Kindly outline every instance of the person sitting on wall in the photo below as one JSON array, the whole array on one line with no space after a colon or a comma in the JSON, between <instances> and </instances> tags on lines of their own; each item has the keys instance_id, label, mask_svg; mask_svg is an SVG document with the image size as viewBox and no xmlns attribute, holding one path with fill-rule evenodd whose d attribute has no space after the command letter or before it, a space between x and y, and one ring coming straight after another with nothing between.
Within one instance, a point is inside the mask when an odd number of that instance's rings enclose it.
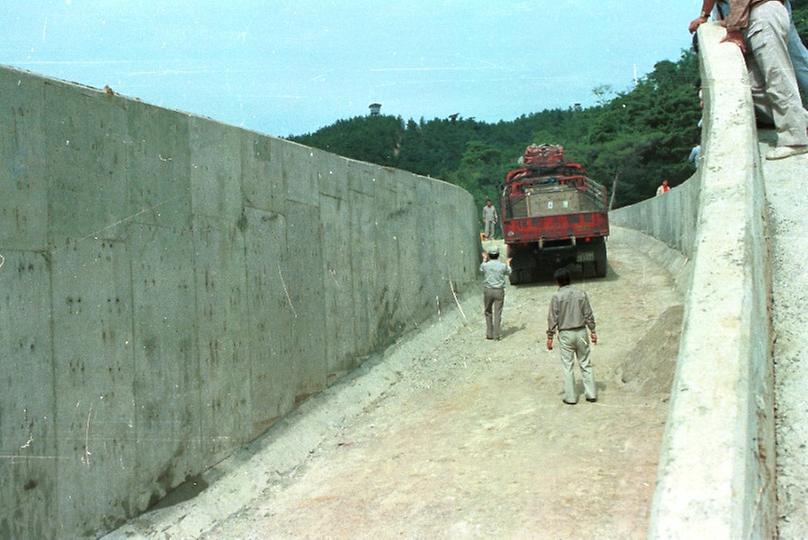
<instances>
[{"instance_id":1,"label":"person sitting on wall","mask_svg":"<svg viewBox=\"0 0 808 540\"><path fill-rule=\"evenodd\" d=\"M665 179L661 182L663 183L658 187L656 192L656 196L660 196L665 194L669 192L671 188L669 186L668 181L669 180Z\"/></svg>"},{"instance_id":2,"label":"person sitting on wall","mask_svg":"<svg viewBox=\"0 0 808 540\"><path fill-rule=\"evenodd\" d=\"M780 0L729 0L729 10L721 24L727 28L727 34L721 41L736 44L745 56L751 84L751 92L756 110L764 116L772 120L777 134L776 147L766 154L766 159L772 160L781 159L808 152L808 112L802 106L796 77L789 53L788 44L789 27L791 23L788 10ZM707 17L706 7L712 8L715 0L703 0L703 10L700 18L691 22L691 28L697 28Z\"/></svg>"},{"instance_id":3,"label":"person sitting on wall","mask_svg":"<svg viewBox=\"0 0 808 540\"><path fill-rule=\"evenodd\" d=\"M784 4L791 19L787 36L787 47L790 59L792 64L803 103L808 103L808 51L801 38L791 17L792 11L790 0L785 0ZM717 20L724 20L729 13L729 7L728 0L703 0L701 15L689 23L689 32L694 33L700 25L708 20L710 12L714 10Z\"/></svg>"}]
</instances>

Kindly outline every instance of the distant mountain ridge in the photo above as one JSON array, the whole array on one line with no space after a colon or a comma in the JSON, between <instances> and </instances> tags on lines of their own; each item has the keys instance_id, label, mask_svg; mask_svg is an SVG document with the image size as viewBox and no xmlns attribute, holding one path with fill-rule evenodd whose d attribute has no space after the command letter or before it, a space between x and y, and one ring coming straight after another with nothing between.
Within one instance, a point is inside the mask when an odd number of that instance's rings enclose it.
<instances>
[{"instance_id":1,"label":"distant mountain ridge","mask_svg":"<svg viewBox=\"0 0 808 540\"><path fill-rule=\"evenodd\" d=\"M587 108L549 109L524 115L510 121L487 123L460 117L408 120L392 116L366 116L340 120L313 133L289 137L294 141L360 160L391 166L442 179L461 186L473 194L479 206L488 198L496 200L504 174L515 165L527 145L533 143L555 143L564 145L567 158L585 165L592 178L612 189L614 179L618 179L616 206L623 206L653 196L662 179L667 179L674 186L689 178L696 169L687 158L700 140L699 72L697 55L689 50L683 52L677 61L661 61L629 91L617 92L604 84L593 89L599 104ZM793 1L793 18L802 36L808 35L808 0Z\"/></svg>"}]
</instances>

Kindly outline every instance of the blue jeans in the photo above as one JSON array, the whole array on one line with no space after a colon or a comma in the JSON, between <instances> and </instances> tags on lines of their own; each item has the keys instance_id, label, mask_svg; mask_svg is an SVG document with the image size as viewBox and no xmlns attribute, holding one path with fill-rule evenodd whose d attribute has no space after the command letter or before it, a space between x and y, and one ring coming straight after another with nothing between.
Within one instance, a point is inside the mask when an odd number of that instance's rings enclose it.
<instances>
[{"instance_id":1,"label":"blue jeans","mask_svg":"<svg viewBox=\"0 0 808 540\"><path fill-rule=\"evenodd\" d=\"M792 19L789 29L787 39L787 46L796 77L799 89L803 103L808 102L808 50L802 42L794 24ZM785 5L788 11L791 18L791 5L790 0L786 0Z\"/></svg>"}]
</instances>

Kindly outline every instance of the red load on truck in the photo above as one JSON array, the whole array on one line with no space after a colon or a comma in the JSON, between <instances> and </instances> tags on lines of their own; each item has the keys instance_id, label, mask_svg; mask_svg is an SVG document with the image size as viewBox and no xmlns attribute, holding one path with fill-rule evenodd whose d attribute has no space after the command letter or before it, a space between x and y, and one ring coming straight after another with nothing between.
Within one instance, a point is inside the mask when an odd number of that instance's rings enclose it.
<instances>
[{"instance_id":1,"label":"red load on truck","mask_svg":"<svg viewBox=\"0 0 808 540\"><path fill-rule=\"evenodd\" d=\"M606 238L609 234L607 193L605 187L588 178L585 169L578 163L564 161L564 148L560 145L531 145L526 149L521 167L511 170L506 174L501 196L501 212L502 226L509 257L513 258L511 280L514 284L533 280L541 270L551 270L571 264L580 264L585 272L600 277L606 276L607 269Z\"/></svg>"}]
</instances>

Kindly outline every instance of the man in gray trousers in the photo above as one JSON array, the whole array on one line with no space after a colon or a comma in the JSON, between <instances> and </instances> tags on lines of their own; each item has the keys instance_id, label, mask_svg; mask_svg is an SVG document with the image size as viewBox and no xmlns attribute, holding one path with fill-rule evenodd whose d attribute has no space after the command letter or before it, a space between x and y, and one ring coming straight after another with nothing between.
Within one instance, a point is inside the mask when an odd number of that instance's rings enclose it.
<instances>
[{"instance_id":1,"label":"man in gray trousers","mask_svg":"<svg viewBox=\"0 0 808 540\"><path fill-rule=\"evenodd\" d=\"M483 261L479 269L484 275L483 283L484 289L484 310L486 321L486 339L501 340L501 315L504 302L505 288L507 277L511 273L510 258L506 264L499 261L499 249L493 246L486 252L482 253Z\"/></svg>"},{"instance_id":2,"label":"man in gray trousers","mask_svg":"<svg viewBox=\"0 0 808 540\"><path fill-rule=\"evenodd\" d=\"M570 405L576 404L578 396L575 390L575 380L573 370L573 357L577 356L582 376L586 400L591 403L597 401L597 391L590 360L590 337L587 332L588 327L592 343L597 343L598 339L594 316L586 293L572 287L570 273L565 267L555 271L554 277L559 288L552 298L548 314L547 349L552 351L554 336L557 330L561 349L561 356L564 378L564 395L563 402Z\"/></svg>"},{"instance_id":3,"label":"man in gray trousers","mask_svg":"<svg viewBox=\"0 0 808 540\"><path fill-rule=\"evenodd\" d=\"M491 200L487 198L486 203L482 210L482 213L484 225L484 230L485 238L488 240L495 238L496 232L496 225L498 220L498 216L496 208L492 204Z\"/></svg>"},{"instance_id":4,"label":"man in gray trousers","mask_svg":"<svg viewBox=\"0 0 808 540\"><path fill-rule=\"evenodd\" d=\"M785 5L778 0L729 0L729 13L724 23L728 32L722 41L735 43L743 53L749 52L746 58L752 96L756 109L772 119L777 133L777 146L766 154L766 159L772 160L781 159L808 152L808 112L802 106L796 77L787 45L791 21Z\"/></svg>"}]
</instances>

